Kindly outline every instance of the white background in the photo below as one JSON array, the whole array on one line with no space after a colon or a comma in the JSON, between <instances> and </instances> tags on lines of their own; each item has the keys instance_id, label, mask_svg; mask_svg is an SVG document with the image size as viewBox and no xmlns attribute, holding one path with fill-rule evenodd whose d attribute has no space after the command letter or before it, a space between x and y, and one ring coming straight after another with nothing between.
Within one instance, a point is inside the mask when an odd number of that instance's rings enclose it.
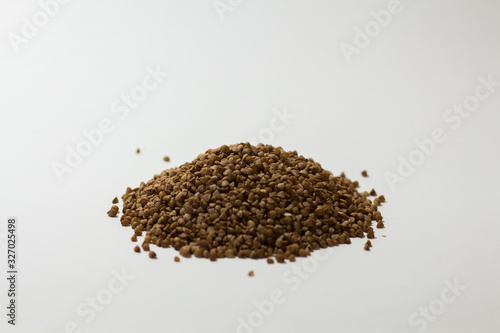
<instances>
[{"instance_id":1,"label":"white background","mask_svg":"<svg viewBox=\"0 0 500 333\"><path fill-rule=\"evenodd\" d=\"M41 10L37 1L0 1L0 164L1 271L6 271L5 237L7 216L17 216L19 244L18 326L6 325L7 280L0 279L1 332L64 332L68 322L75 322L81 332L237 332L238 317L246 319L257 311L254 302L266 301L274 288L283 291L285 299L253 332L415 332L424 326L410 323L410 315L430 305L439 306L442 291L455 280L467 288L426 325L425 332L500 332L499 123L500 87L455 130L443 118L445 111L473 94L481 76L500 81L500 5L498 1L401 1L402 11L348 63L339 45L344 42L354 45L355 27L362 29L373 19L370 12L387 8L387 1L244 1L224 13L221 21L211 1L74 1L61 6L55 16L15 52L8 34L21 34L24 16L29 20ZM156 262L133 252L132 231L106 215L112 199L164 169L190 161L207 149L256 137L283 106L296 117L281 131L275 132L271 143L313 158L335 174L345 171L349 178L360 181L362 191L374 188L389 201L381 208L387 229L377 231L371 252L362 251L364 240L355 239L351 245L336 247L326 261L320 262L294 292L282 274L289 274L293 264L269 265L263 260L220 260L214 263L196 258L173 262L174 249L158 249ZM448 138L392 192L384 174L397 172L399 155L406 158L418 148L413 141L429 138L434 128L442 128ZM51 164L65 161L67 145L74 149L85 138L81 131L95 129L103 118L111 118L114 128L71 173L65 173L59 182ZM157 66L171 75L123 120L111 110L111 103L141 83L147 68ZM115 271L123 270L135 279L89 322L75 312L78 306L106 289ZM363 179L359 173L366 168L371 176ZM163 155L171 156L171 163L162 162ZM311 265L300 258L297 265ZM252 268L256 277L246 276Z\"/></svg>"}]
</instances>

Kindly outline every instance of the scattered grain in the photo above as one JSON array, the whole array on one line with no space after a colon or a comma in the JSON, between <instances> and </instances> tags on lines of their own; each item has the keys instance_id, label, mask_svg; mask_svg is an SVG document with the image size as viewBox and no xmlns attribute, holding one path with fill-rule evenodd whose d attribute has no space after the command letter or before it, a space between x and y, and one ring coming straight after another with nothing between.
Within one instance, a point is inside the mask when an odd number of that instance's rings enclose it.
<instances>
[{"instance_id":1,"label":"scattered grain","mask_svg":"<svg viewBox=\"0 0 500 333\"><path fill-rule=\"evenodd\" d=\"M119 210L118 206L114 205L113 205L109 211L107 213L109 217L116 217Z\"/></svg>"}]
</instances>

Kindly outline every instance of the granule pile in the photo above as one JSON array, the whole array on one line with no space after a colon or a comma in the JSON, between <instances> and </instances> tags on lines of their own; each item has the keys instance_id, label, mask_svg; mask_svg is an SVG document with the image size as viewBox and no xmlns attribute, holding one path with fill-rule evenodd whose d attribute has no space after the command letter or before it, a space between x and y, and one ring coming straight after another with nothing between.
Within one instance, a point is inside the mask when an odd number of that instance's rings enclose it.
<instances>
[{"instance_id":1,"label":"granule pile","mask_svg":"<svg viewBox=\"0 0 500 333\"><path fill-rule=\"evenodd\" d=\"M314 250L349 243L351 237L374 238L372 221L376 221L379 228L384 227L378 205L384 201L383 196L377 198L376 204L369 199L370 193L357 191L358 182L347 179L343 173L339 176L334 176L312 159L268 145L251 146L248 142L208 150L191 162L165 171L134 189L128 188L124 195L121 222L123 226L131 226L135 233L131 240L146 233L142 247L147 252L151 243L164 248L172 247L185 257L193 256L212 260L237 257L254 259L275 257L277 262L294 261L296 257L306 257Z\"/></svg>"}]
</instances>

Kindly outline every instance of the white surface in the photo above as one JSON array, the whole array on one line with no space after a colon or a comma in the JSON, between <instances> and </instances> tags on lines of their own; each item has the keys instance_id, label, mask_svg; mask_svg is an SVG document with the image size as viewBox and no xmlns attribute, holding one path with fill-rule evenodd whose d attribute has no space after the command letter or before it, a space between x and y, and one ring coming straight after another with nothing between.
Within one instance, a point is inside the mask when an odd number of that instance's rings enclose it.
<instances>
[{"instance_id":1,"label":"white surface","mask_svg":"<svg viewBox=\"0 0 500 333\"><path fill-rule=\"evenodd\" d=\"M23 15L29 17L40 9L36 1L1 1L0 10L0 52L1 232L5 233L7 216L17 216L20 260L18 327L8 326L2 309L1 332L64 332L66 323L74 321L82 332L237 332L237 317L247 318L275 288L284 292L285 301L254 332L418 332L408 317L441 297L447 279L468 287L427 326L425 332L500 332L499 155L500 88L454 131L442 118L445 110L474 92L479 77L491 75L500 82L500 30L498 1L402 1L403 11L348 64L338 45L353 40L355 26L362 27L371 20L370 11L386 8L388 2L266 1L244 1L220 20L211 2L113 1L70 2L36 35L15 54L6 35L10 32L20 33ZM282 277L293 265L266 265L265 260L186 260L174 264L174 249L158 249L158 261L132 252L131 231L106 215L111 199L166 168L188 162L207 149L255 137L284 105L295 117L271 142L312 158L336 174L344 170L351 179L359 179L362 189L375 189L389 200L381 209L388 228L377 231L372 252L362 251L364 240L355 239L350 246L340 246L294 291ZM399 155L407 157L415 148L414 140L428 138L435 127L443 128L448 138L406 181L391 192L383 173L396 171ZM96 128L102 118L110 118L115 127L79 166L59 183L50 164L64 161L66 145L74 148L83 139L82 130ZM171 75L122 121L111 109L112 102L141 82L147 68L159 65ZM136 278L88 323L76 313L78 305L102 291L113 278L112 270L123 270ZM7 302L5 278L0 280L0 304ZM5 271L5 240L1 238L1 270ZM161 160L164 154L173 158L169 165ZM371 177L361 178L361 170L367 169ZM250 269L256 271L253 279L246 276Z\"/></svg>"}]
</instances>

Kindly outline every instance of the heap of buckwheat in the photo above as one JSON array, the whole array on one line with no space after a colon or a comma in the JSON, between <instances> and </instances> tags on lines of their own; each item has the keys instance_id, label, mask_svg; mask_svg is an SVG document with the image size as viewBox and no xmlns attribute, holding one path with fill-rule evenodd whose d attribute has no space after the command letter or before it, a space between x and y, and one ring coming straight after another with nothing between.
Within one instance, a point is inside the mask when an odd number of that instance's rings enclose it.
<instances>
[{"instance_id":1,"label":"heap of buckwheat","mask_svg":"<svg viewBox=\"0 0 500 333\"><path fill-rule=\"evenodd\" d=\"M149 243L165 248L172 247L185 257L193 256L213 260L220 258L268 258L274 256L278 262L307 256L314 250L349 243L351 237L374 238L372 221L377 221L377 227L383 228L382 216L376 207L383 201L383 196L376 198L376 204L370 200L368 192L358 193L358 182L347 179L344 174L335 177L312 159L268 145L251 146L248 142L208 150L191 162L165 171L134 189L128 188L124 195L121 222L123 226L131 226L134 230L133 241L145 233L142 249L149 251Z\"/></svg>"}]
</instances>

